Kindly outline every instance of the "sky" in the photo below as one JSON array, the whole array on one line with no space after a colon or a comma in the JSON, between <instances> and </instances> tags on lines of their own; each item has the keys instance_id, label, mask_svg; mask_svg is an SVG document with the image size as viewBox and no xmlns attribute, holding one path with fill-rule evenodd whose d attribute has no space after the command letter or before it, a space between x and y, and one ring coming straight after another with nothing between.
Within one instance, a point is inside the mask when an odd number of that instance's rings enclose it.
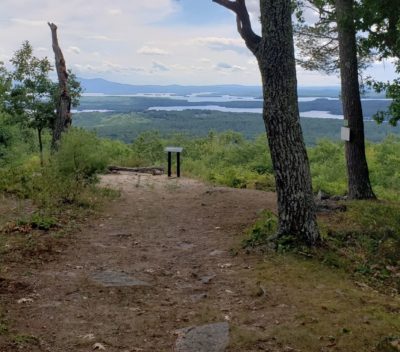
<instances>
[{"instance_id":1,"label":"sky","mask_svg":"<svg viewBox=\"0 0 400 352\"><path fill-rule=\"evenodd\" d=\"M68 67L80 77L89 78L102 78L118 82L134 84L176 84L189 85L230 84L261 85L261 80L256 61L237 33L234 14L209 0L11 0L1 0L0 25L0 60L7 64L15 51L19 49L23 41L29 40L34 47L36 56L53 58L50 30L46 22L53 22L58 25L58 36ZM339 80L336 75L328 76L315 72L305 71L298 67L298 83L302 86L320 86L339 85ZM367 73L382 80L391 79L395 77L393 66L390 62L374 64ZM256 32L260 31L258 0L246 0Z\"/></svg>"}]
</instances>

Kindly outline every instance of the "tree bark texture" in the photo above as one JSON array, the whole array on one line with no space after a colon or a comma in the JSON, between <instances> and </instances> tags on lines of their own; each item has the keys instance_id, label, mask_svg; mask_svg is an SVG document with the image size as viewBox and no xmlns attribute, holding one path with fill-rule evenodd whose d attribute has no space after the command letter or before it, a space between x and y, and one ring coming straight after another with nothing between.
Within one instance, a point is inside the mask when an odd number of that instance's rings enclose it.
<instances>
[{"instance_id":1,"label":"tree bark texture","mask_svg":"<svg viewBox=\"0 0 400 352\"><path fill-rule=\"evenodd\" d=\"M262 39L257 56L262 77L264 98L263 116L268 137L270 151L275 172L276 188L278 199L279 223L279 235L287 235L296 234L304 242L313 245L319 242L320 238L316 221L315 208L309 163L301 129L298 105L297 84L292 23L291 17L292 9L290 0L261 0Z\"/></svg>"},{"instance_id":2,"label":"tree bark texture","mask_svg":"<svg viewBox=\"0 0 400 352\"><path fill-rule=\"evenodd\" d=\"M52 144L52 148L56 150L57 145L61 138L62 133L70 127L72 122L71 113L71 100L68 89L68 74L64 57L58 42L57 31L57 27L54 23L49 23L52 35L52 45L55 56L55 63L59 84L59 96L56 108L57 109L56 116L53 127Z\"/></svg>"},{"instance_id":3,"label":"tree bark texture","mask_svg":"<svg viewBox=\"0 0 400 352\"><path fill-rule=\"evenodd\" d=\"M249 27L248 16L244 0L231 1L227 0L212 0L236 12L237 17L238 29L247 46L257 58L262 77L264 100L263 117L265 124L275 177L278 200L278 215L279 221L278 238L286 236L293 237L298 241L310 245L316 245L321 241L316 220L315 203L313 195L309 162L303 138L298 107L297 85L292 22L292 0L260 0L261 10L262 37L255 35Z\"/></svg>"},{"instance_id":4,"label":"tree bark texture","mask_svg":"<svg viewBox=\"0 0 400 352\"><path fill-rule=\"evenodd\" d=\"M341 76L341 89L344 119L347 120L350 131L350 141L347 141L345 146L348 180L348 195L350 199L374 199L375 197L370 183L368 167L365 152L364 122L361 101L358 71L356 32L354 22L354 0L335 0L339 41L340 72Z\"/></svg>"}]
</instances>

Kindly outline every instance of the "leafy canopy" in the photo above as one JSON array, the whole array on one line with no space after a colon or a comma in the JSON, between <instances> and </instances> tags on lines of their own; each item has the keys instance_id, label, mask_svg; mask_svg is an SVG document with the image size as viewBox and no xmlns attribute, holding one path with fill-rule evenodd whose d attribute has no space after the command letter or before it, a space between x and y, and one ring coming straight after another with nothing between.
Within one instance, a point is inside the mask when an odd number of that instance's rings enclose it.
<instances>
[{"instance_id":1,"label":"leafy canopy","mask_svg":"<svg viewBox=\"0 0 400 352\"><path fill-rule=\"evenodd\" d=\"M6 105L9 112L17 118L19 122L30 127L40 130L47 128L52 128L60 92L59 84L51 80L49 76L53 68L47 57L43 58L38 58L33 55L33 46L26 40L10 60L13 67L12 71L9 75L8 81L12 81L12 87L6 87L11 90ZM74 74L70 71L69 80L69 88L72 102L72 106L77 106L82 92L82 89Z\"/></svg>"},{"instance_id":2,"label":"leafy canopy","mask_svg":"<svg viewBox=\"0 0 400 352\"><path fill-rule=\"evenodd\" d=\"M10 60L13 66L13 70L11 74L13 85L11 89L7 106L10 113L16 117L20 123L39 130L50 127L54 116L54 107L52 103L51 94L53 83L48 76L52 68L48 58L39 59L33 55L33 49L30 43L26 41Z\"/></svg>"},{"instance_id":3,"label":"leafy canopy","mask_svg":"<svg viewBox=\"0 0 400 352\"><path fill-rule=\"evenodd\" d=\"M296 0L296 13L298 22L295 28L296 37L300 55L299 63L304 69L333 73L337 71L339 67L338 52L337 19L334 0ZM357 46L360 74L373 60L396 59L397 73L400 73L400 7L397 0L354 0L354 16L352 20L358 33L357 40ZM396 78L391 82L384 82L367 77L366 85L379 93L385 92L387 97L393 100L387 111L379 111L373 118L379 123L387 121L395 127L400 119L400 78ZM306 10L313 11L319 19L314 23L306 23L304 15Z\"/></svg>"}]
</instances>

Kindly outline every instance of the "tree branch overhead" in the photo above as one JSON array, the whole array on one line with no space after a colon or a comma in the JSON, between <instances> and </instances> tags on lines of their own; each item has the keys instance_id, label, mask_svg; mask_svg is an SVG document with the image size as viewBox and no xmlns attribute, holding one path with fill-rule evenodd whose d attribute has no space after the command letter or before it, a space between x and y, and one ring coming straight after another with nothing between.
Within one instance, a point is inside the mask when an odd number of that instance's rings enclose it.
<instances>
[{"instance_id":1,"label":"tree branch overhead","mask_svg":"<svg viewBox=\"0 0 400 352\"><path fill-rule=\"evenodd\" d=\"M261 41L261 37L256 34L253 30L251 24L250 16L245 3L245 0L237 0L233 1L227 0L211 0L214 2L232 11L236 14L237 18L237 25L238 31L241 36L244 40L248 48L255 54Z\"/></svg>"}]
</instances>

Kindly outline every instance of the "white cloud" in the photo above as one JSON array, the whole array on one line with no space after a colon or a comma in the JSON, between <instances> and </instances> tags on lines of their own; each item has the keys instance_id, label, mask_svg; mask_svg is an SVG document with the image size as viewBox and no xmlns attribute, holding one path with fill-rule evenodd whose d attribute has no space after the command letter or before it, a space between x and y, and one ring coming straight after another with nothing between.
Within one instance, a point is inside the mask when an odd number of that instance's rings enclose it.
<instances>
[{"instance_id":1,"label":"white cloud","mask_svg":"<svg viewBox=\"0 0 400 352\"><path fill-rule=\"evenodd\" d=\"M119 9L110 9L109 11L108 9L108 14L112 15L113 16L117 16L122 14L122 11Z\"/></svg>"},{"instance_id":2,"label":"white cloud","mask_svg":"<svg viewBox=\"0 0 400 352\"><path fill-rule=\"evenodd\" d=\"M140 67L128 67L127 66L126 71L137 72L146 72L146 70L144 68Z\"/></svg>"},{"instance_id":3,"label":"white cloud","mask_svg":"<svg viewBox=\"0 0 400 352\"><path fill-rule=\"evenodd\" d=\"M33 20L18 18L12 18L11 21L12 22L16 24L26 26L30 26L39 27L47 25L47 22L42 20Z\"/></svg>"},{"instance_id":4,"label":"white cloud","mask_svg":"<svg viewBox=\"0 0 400 352\"><path fill-rule=\"evenodd\" d=\"M247 54L248 50L245 46L244 41L240 38L235 38L213 37L199 37L190 41L191 44L203 46L207 47L213 50L222 51L228 50L237 52L241 54Z\"/></svg>"},{"instance_id":5,"label":"white cloud","mask_svg":"<svg viewBox=\"0 0 400 352\"><path fill-rule=\"evenodd\" d=\"M169 53L165 50L156 47L142 46L137 52L138 54L147 55L157 55L161 56L164 55L168 55Z\"/></svg>"},{"instance_id":6,"label":"white cloud","mask_svg":"<svg viewBox=\"0 0 400 352\"><path fill-rule=\"evenodd\" d=\"M10 58L10 56L3 54L0 53L0 63L4 63L3 64L7 63L7 62Z\"/></svg>"},{"instance_id":7,"label":"white cloud","mask_svg":"<svg viewBox=\"0 0 400 352\"><path fill-rule=\"evenodd\" d=\"M250 13L254 16L260 16L260 1L258 0L247 0L246 3L247 8Z\"/></svg>"},{"instance_id":8,"label":"white cloud","mask_svg":"<svg viewBox=\"0 0 400 352\"><path fill-rule=\"evenodd\" d=\"M145 68L139 67L125 66L120 64L108 61L105 60L97 64L87 64L83 65L79 64L73 64L74 70L81 74L96 73L106 73L113 74L131 72L146 72Z\"/></svg>"},{"instance_id":9,"label":"white cloud","mask_svg":"<svg viewBox=\"0 0 400 352\"><path fill-rule=\"evenodd\" d=\"M90 35L92 36L88 36L84 37L84 38L92 40L105 41L120 41L120 39L115 39L108 36L102 35Z\"/></svg>"},{"instance_id":10,"label":"white cloud","mask_svg":"<svg viewBox=\"0 0 400 352\"><path fill-rule=\"evenodd\" d=\"M79 47L75 46L70 46L67 50L67 52L76 54L80 54L81 53L81 49Z\"/></svg>"},{"instance_id":11,"label":"white cloud","mask_svg":"<svg viewBox=\"0 0 400 352\"><path fill-rule=\"evenodd\" d=\"M227 18L232 21L223 20L205 25L187 24L179 13L185 0L132 0L71 0L67 1L41 0L1 0L2 10L0 25L0 59L7 62L23 41L29 40L33 46L37 56L47 56L52 60L53 56L51 44L50 30L47 25L47 20L57 24L60 44L64 52L67 66L83 77L101 77L116 81L141 84L260 84L260 75L256 61L247 48L237 32L234 15L226 9ZM320 82L324 84L332 81L337 82L336 78L299 71L299 83ZM259 33L259 0L246 0L255 31ZM202 0L198 4L212 1ZM189 15L194 17L198 14L194 13ZM191 10L186 5L186 12ZM176 14L180 16L167 17Z\"/></svg>"},{"instance_id":12,"label":"white cloud","mask_svg":"<svg viewBox=\"0 0 400 352\"><path fill-rule=\"evenodd\" d=\"M184 65L180 64L172 64L174 65L170 65L170 69L176 70L179 71L188 71L192 69L191 67L188 67Z\"/></svg>"},{"instance_id":13,"label":"white cloud","mask_svg":"<svg viewBox=\"0 0 400 352\"><path fill-rule=\"evenodd\" d=\"M163 64L159 62L155 61L153 61L152 64L152 68L154 72L165 72L170 71L170 68Z\"/></svg>"},{"instance_id":14,"label":"white cloud","mask_svg":"<svg viewBox=\"0 0 400 352\"><path fill-rule=\"evenodd\" d=\"M236 65L232 65L228 63L222 62L218 62L214 67L216 70L229 71L233 72L244 71L246 70L246 68L242 66Z\"/></svg>"},{"instance_id":15,"label":"white cloud","mask_svg":"<svg viewBox=\"0 0 400 352\"><path fill-rule=\"evenodd\" d=\"M123 66L120 64L108 61L103 61L103 65L110 70L111 70L119 72L121 70L123 70Z\"/></svg>"}]
</instances>

